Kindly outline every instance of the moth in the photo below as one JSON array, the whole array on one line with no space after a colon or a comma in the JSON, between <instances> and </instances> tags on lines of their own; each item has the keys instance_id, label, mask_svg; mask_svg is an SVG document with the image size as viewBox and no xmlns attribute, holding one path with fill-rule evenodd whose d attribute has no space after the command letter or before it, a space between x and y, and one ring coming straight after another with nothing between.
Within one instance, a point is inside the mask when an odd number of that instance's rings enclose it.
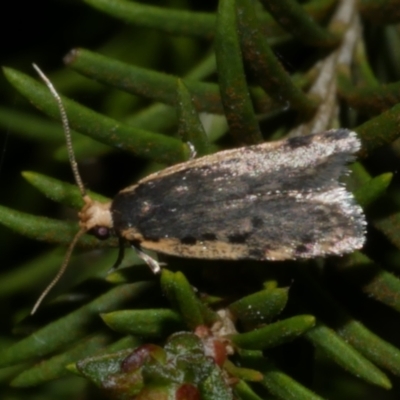
<instances>
[{"instance_id":1,"label":"moth","mask_svg":"<svg viewBox=\"0 0 400 400\"><path fill-rule=\"evenodd\" d=\"M361 147L360 141L355 132L345 129L330 130L321 133L223 151L181 163L152 174L118 193L110 203L100 203L91 199L85 192L73 154L67 117L60 98L50 82L39 69L34 66L57 100L61 113L75 179L81 190L85 204L79 214L80 229L70 246L60 272L39 299L34 308L33 312L58 280L65 269L74 246L82 234L91 233L100 239L107 239L111 233L119 237L121 254L127 241L154 272L159 272L160 264L142 250L144 249L181 257L212 259L225 259L282 260L344 254L360 248L364 245L366 221L361 208L339 180L341 176L349 173L346 164L354 159L354 155Z\"/></svg>"}]
</instances>

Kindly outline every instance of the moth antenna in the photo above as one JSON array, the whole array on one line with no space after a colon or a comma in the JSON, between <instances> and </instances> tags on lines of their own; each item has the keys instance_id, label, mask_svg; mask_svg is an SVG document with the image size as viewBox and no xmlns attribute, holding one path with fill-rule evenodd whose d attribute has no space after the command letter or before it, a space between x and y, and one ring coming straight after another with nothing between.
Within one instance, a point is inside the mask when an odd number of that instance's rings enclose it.
<instances>
[{"instance_id":1,"label":"moth antenna","mask_svg":"<svg viewBox=\"0 0 400 400\"><path fill-rule=\"evenodd\" d=\"M59 109L63 128L65 136L68 154L69 159L72 170L76 183L80 190L82 196L86 196L86 190L81 178L73 149L71 137L71 132L65 108L63 104L60 96L49 79L41 70L35 63L33 66L36 71L48 88L56 101Z\"/></svg>"},{"instance_id":2,"label":"moth antenna","mask_svg":"<svg viewBox=\"0 0 400 400\"><path fill-rule=\"evenodd\" d=\"M79 239L87 231L84 229L80 229L75 235L68 248L63 261L59 270L57 274L46 288L41 294L38 299L34 305L30 314L33 315L37 310L44 299L57 283L63 275L68 265L73 251L75 246Z\"/></svg>"}]
</instances>

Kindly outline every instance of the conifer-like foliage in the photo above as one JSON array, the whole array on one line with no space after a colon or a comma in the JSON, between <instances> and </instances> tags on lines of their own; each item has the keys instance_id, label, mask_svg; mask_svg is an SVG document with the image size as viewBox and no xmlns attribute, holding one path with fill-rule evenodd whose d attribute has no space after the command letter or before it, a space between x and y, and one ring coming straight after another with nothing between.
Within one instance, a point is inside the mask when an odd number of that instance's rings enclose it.
<instances>
[{"instance_id":1,"label":"conifer-like foliage","mask_svg":"<svg viewBox=\"0 0 400 400\"><path fill-rule=\"evenodd\" d=\"M1 85L4 95L0 110L0 185L2 196L0 203L1 298L0 375L1 399L247 399L395 399L399 397L400 356L398 328L400 324L400 196L397 173L400 163L400 0L220 0L214 4L172 0L155 3L120 0L86 0L72 5L61 3L51 8L52 20L70 18L70 28L47 32L47 38L33 49L21 47L20 54L8 56ZM87 234L81 237L66 274L34 316L28 316L31 306L59 267L78 225L69 210L80 210L83 202L70 174L58 109L53 97L28 66L31 61L39 62L62 96L73 133L73 144L86 187L111 198L116 192L152 172L189 159L191 142L200 156L220 150L343 127L356 131L363 145L345 183L363 209L369 222L366 247L347 256L305 261L276 262L195 260L158 256L166 266L158 277L128 248L121 268L106 274L116 259L116 239L101 242ZM45 63L56 63L44 44L52 38L75 45L64 58L65 67L52 72Z\"/></svg>"}]
</instances>

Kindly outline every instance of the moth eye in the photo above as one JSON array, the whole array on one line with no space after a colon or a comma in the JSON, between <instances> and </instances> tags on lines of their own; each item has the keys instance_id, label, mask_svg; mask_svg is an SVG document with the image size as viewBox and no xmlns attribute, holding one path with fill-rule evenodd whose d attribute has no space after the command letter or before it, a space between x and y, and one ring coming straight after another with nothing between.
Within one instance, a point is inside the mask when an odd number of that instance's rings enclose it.
<instances>
[{"instance_id":1,"label":"moth eye","mask_svg":"<svg viewBox=\"0 0 400 400\"><path fill-rule=\"evenodd\" d=\"M110 229L106 227L102 226L96 226L89 232L92 234L97 238L100 240L105 240L109 238L110 234Z\"/></svg>"}]
</instances>

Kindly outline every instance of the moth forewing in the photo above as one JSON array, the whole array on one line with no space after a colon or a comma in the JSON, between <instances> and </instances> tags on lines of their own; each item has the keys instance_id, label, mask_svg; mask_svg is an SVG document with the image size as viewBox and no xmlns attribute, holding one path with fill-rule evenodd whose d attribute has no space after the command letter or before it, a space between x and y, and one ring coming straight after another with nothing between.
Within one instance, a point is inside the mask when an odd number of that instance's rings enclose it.
<instances>
[{"instance_id":1,"label":"moth forewing","mask_svg":"<svg viewBox=\"0 0 400 400\"><path fill-rule=\"evenodd\" d=\"M337 129L316 134L298 137L228 150L222 151L178 164L152 174L142 179L136 184L126 188L119 193L128 192L137 186L146 182L164 178L169 175L190 169L203 168L210 170L217 170L222 174L226 172L234 172L232 167L236 167L236 172L245 174L257 171L268 174L277 171L289 171L301 168L306 169L316 163L332 158L332 162L341 168L337 171L331 170L332 178L338 178L344 171L347 163L354 158L353 154L359 150L361 145L356 133L346 129ZM315 174L313 178L321 178ZM270 179L270 184L275 183Z\"/></svg>"},{"instance_id":2,"label":"moth forewing","mask_svg":"<svg viewBox=\"0 0 400 400\"><path fill-rule=\"evenodd\" d=\"M346 163L353 159L353 154L360 149L360 142L355 133L344 129L340 129L312 135L225 151L182 163L151 175L122 191L114 199L111 206L114 229L121 236L147 249L182 257L221 259L237 259L278 260L348 253L363 246L365 231L365 221L361 208L355 204L353 197L337 180L346 172Z\"/></svg>"}]
</instances>

